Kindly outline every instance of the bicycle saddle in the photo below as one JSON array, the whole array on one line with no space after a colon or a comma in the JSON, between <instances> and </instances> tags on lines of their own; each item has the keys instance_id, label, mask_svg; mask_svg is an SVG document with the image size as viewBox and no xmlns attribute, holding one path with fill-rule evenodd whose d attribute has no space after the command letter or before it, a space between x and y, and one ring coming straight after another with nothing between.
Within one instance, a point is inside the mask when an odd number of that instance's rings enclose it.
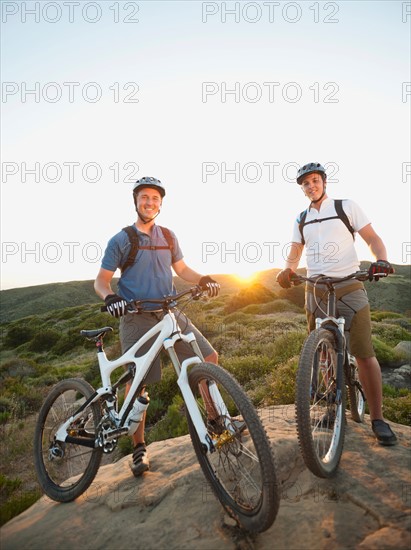
<instances>
[{"instance_id":1,"label":"bicycle saddle","mask_svg":"<svg viewBox=\"0 0 411 550\"><path fill-rule=\"evenodd\" d=\"M89 330L81 330L80 333L84 337L92 339L96 338L97 339L103 336L107 333L113 331L113 327L104 327L104 328Z\"/></svg>"}]
</instances>

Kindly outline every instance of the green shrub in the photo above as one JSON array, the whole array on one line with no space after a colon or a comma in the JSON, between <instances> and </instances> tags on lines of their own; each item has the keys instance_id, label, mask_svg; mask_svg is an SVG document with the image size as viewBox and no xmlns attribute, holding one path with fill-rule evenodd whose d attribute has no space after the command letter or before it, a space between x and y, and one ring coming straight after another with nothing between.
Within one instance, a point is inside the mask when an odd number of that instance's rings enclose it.
<instances>
[{"instance_id":1,"label":"green shrub","mask_svg":"<svg viewBox=\"0 0 411 550\"><path fill-rule=\"evenodd\" d=\"M221 363L224 369L231 373L241 385L246 385L252 381L263 378L266 374L272 370L272 363L268 357L255 355L245 355L247 356L221 357Z\"/></svg>"},{"instance_id":2,"label":"green shrub","mask_svg":"<svg viewBox=\"0 0 411 550\"><path fill-rule=\"evenodd\" d=\"M272 343L265 346L265 354L270 356L275 364L280 364L300 353L303 343L307 336L306 331L297 331L293 330L283 334L277 335L274 339Z\"/></svg>"},{"instance_id":3,"label":"green shrub","mask_svg":"<svg viewBox=\"0 0 411 550\"><path fill-rule=\"evenodd\" d=\"M384 319L392 319L404 317L403 316L402 314L386 311L372 311L371 314L371 320L377 322L379 322Z\"/></svg>"},{"instance_id":4,"label":"green shrub","mask_svg":"<svg viewBox=\"0 0 411 550\"><path fill-rule=\"evenodd\" d=\"M131 437L121 437L118 442L118 449L121 455L122 456L126 456L132 453L133 451L133 445Z\"/></svg>"},{"instance_id":5,"label":"green shrub","mask_svg":"<svg viewBox=\"0 0 411 550\"><path fill-rule=\"evenodd\" d=\"M165 410L173 401L174 396L179 393L179 388L177 384L177 379L176 374L174 369L170 364L162 369L162 376L161 380L155 383L151 384L148 389L150 397L160 401L164 404Z\"/></svg>"},{"instance_id":6,"label":"green shrub","mask_svg":"<svg viewBox=\"0 0 411 550\"><path fill-rule=\"evenodd\" d=\"M41 353L41 352L48 351L56 344L60 337L60 333L52 329L45 329L37 332L37 333L31 341L29 346L29 350Z\"/></svg>"},{"instance_id":7,"label":"green shrub","mask_svg":"<svg viewBox=\"0 0 411 550\"><path fill-rule=\"evenodd\" d=\"M243 289L238 293L229 299L224 311L227 313L231 313L241 308L250 304L257 304L272 301L276 296L275 294L260 283L255 283Z\"/></svg>"},{"instance_id":8,"label":"green shrub","mask_svg":"<svg viewBox=\"0 0 411 550\"><path fill-rule=\"evenodd\" d=\"M16 324L18 325L11 326L8 330L5 337L4 344L6 348L14 348L23 344L31 340L34 332L32 327L26 325L20 324Z\"/></svg>"},{"instance_id":9,"label":"green shrub","mask_svg":"<svg viewBox=\"0 0 411 550\"><path fill-rule=\"evenodd\" d=\"M28 491L30 492L17 491L16 495L13 494L5 503L0 506L0 525L4 525L8 521L14 517L20 514L27 509L38 500L41 496L40 490Z\"/></svg>"},{"instance_id":10,"label":"green shrub","mask_svg":"<svg viewBox=\"0 0 411 550\"><path fill-rule=\"evenodd\" d=\"M250 396L255 406L263 406L289 404L294 403L295 397L295 382L298 363L298 357L293 357L283 363L277 364L265 378L264 382L250 392Z\"/></svg>"},{"instance_id":11,"label":"green shrub","mask_svg":"<svg viewBox=\"0 0 411 550\"><path fill-rule=\"evenodd\" d=\"M402 326L397 324L393 324L389 322L374 322L372 327L372 331L373 335L386 344L394 348L399 342L404 341L411 340L411 333Z\"/></svg>"},{"instance_id":12,"label":"green shrub","mask_svg":"<svg viewBox=\"0 0 411 550\"><path fill-rule=\"evenodd\" d=\"M0 377L3 378L8 377L19 378L23 378L35 375L38 370L38 365L32 360L15 357L3 363L0 368Z\"/></svg>"},{"instance_id":13,"label":"green shrub","mask_svg":"<svg viewBox=\"0 0 411 550\"><path fill-rule=\"evenodd\" d=\"M388 365L398 363L396 362L401 362L401 355L397 353L394 349L375 336L372 336L372 341L376 356L381 366L388 364Z\"/></svg>"},{"instance_id":14,"label":"green shrub","mask_svg":"<svg viewBox=\"0 0 411 550\"><path fill-rule=\"evenodd\" d=\"M1 500L8 498L14 491L20 487L22 483L21 479L17 478L11 479L4 475L0 473L0 496Z\"/></svg>"},{"instance_id":15,"label":"green shrub","mask_svg":"<svg viewBox=\"0 0 411 550\"><path fill-rule=\"evenodd\" d=\"M187 420L184 411L184 403L182 398L180 395L176 395L173 399L172 404L168 407L166 415L158 422L155 425L152 429L148 431L146 437L148 444L149 444L155 441L159 441L171 438L179 437L188 433L188 429Z\"/></svg>"},{"instance_id":16,"label":"green shrub","mask_svg":"<svg viewBox=\"0 0 411 550\"><path fill-rule=\"evenodd\" d=\"M33 391L32 386L16 378L8 377L3 380L3 386L2 390L3 396L9 398L12 403L12 413L15 418L24 418L27 414L38 411L41 405L42 400L42 396L41 392Z\"/></svg>"},{"instance_id":17,"label":"green shrub","mask_svg":"<svg viewBox=\"0 0 411 550\"><path fill-rule=\"evenodd\" d=\"M408 389L396 390L395 395L387 396L387 388L384 387L383 403L384 417L388 420L404 425L411 426L411 393Z\"/></svg>"},{"instance_id":18,"label":"green shrub","mask_svg":"<svg viewBox=\"0 0 411 550\"><path fill-rule=\"evenodd\" d=\"M305 285L297 285L299 286L294 286L289 289L280 289L278 293L279 298L288 300L300 308L304 308L305 300Z\"/></svg>"},{"instance_id":19,"label":"green shrub","mask_svg":"<svg viewBox=\"0 0 411 550\"><path fill-rule=\"evenodd\" d=\"M282 312L294 312L303 313L305 309L293 303L287 299L278 299L271 302L261 305L261 314L266 314Z\"/></svg>"},{"instance_id":20,"label":"green shrub","mask_svg":"<svg viewBox=\"0 0 411 550\"><path fill-rule=\"evenodd\" d=\"M150 403L146 413L146 426L154 424L160 420L162 416L167 412L167 408L162 400L157 398L150 398Z\"/></svg>"},{"instance_id":21,"label":"green shrub","mask_svg":"<svg viewBox=\"0 0 411 550\"><path fill-rule=\"evenodd\" d=\"M57 341L51 348L51 352L57 355L63 355L74 350L84 344L77 330L71 329L61 335L61 336Z\"/></svg>"},{"instance_id":22,"label":"green shrub","mask_svg":"<svg viewBox=\"0 0 411 550\"><path fill-rule=\"evenodd\" d=\"M0 425L4 425L5 424L9 421L11 417L11 413L7 411L2 411L4 412L0 412Z\"/></svg>"},{"instance_id":23,"label":"green shrub","mask_svg":"<svg viewBox=\"0 0 411 550\"><path fill-rule=\"evenodd\" d=\"M10 413L13 409L14 404L13 399L12 399L3 395L1 396L0 397L0 413L6 412Z\"/></svg>"}]
</instances>

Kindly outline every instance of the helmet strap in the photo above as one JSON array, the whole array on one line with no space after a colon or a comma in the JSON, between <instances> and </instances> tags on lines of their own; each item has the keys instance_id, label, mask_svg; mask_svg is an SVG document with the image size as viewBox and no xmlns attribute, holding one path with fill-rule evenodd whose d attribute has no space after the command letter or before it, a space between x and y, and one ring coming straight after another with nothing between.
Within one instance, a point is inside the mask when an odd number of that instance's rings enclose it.
<instances>
[{"instance_id":1,"label":"helmet strap","mask_svg":"<svg viewBox=\"0 0 411 550\"><path fill-rule=\"evenodd\" d=\"M136 211L138 215L138 216L143 223L143 224L147 224L154 220L160 213L160 209L152 218L147 219L143 217L140 213L136 207Z\"/></svg>"},{"instance_id":2,"label":"helmet strap","mask_svg":"<svg viewBox=\"0 0 411 550\"><path fill-rule=\"evenodd\" d=\"M316 200L315 201L311 201L311 204L315 204L322 200L324 196L326 193L326 184L324 180L323 183L323 191L320 197Z\"/></svg>"}]
</instances>

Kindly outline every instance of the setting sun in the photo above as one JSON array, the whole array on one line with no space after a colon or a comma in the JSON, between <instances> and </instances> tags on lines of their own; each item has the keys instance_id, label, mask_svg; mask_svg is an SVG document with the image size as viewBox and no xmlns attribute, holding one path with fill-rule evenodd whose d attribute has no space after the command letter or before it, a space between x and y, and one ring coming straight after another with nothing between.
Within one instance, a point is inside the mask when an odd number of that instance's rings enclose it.
<instances>
[{"instance_id":1,"label":"setting sun","mask_svg":"<svg viewBox=\"0 0 411 550\"><path fill-rule=\"evenodd\" d=\"M242 272L237 272L233 274L237 281L243 284L248 284L252 282L257 278L258 272L245 269L240 271ZM244 266L245 268L248 266Z\"/></svg>"}]
</instances>

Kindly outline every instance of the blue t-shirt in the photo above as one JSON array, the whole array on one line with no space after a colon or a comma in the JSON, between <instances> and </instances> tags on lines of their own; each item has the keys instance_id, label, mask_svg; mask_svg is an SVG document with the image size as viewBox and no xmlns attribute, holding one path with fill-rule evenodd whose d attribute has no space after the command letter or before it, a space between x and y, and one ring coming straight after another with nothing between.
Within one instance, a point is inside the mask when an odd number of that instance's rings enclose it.
<instances>
[{"instance_id":1,"label":"blue t-shirt","mask_svg":"<svg viewBox=\"0 0 411 550\"><path fill-rule=\"evenodd\" d=\"M172 250L168 249L153 250L139 249L134 264L128 268L121 276L118 283L118 293L127 301L146 299L160 299L165 296L175 294L171 265L184 257L179 246L178 241L174 233L170 231L173 242ZM131 246L128 236L125 231L121 231L114 236L109 241L103 257L101 267L114 272L124 264L131 250ZM145 233L140 231L133 225L138 235L140 246L169 246L159 226L153 225L151 237ZM158 309L159 305L146 304L145 309Z\"/></svg>"}]
</instances>

